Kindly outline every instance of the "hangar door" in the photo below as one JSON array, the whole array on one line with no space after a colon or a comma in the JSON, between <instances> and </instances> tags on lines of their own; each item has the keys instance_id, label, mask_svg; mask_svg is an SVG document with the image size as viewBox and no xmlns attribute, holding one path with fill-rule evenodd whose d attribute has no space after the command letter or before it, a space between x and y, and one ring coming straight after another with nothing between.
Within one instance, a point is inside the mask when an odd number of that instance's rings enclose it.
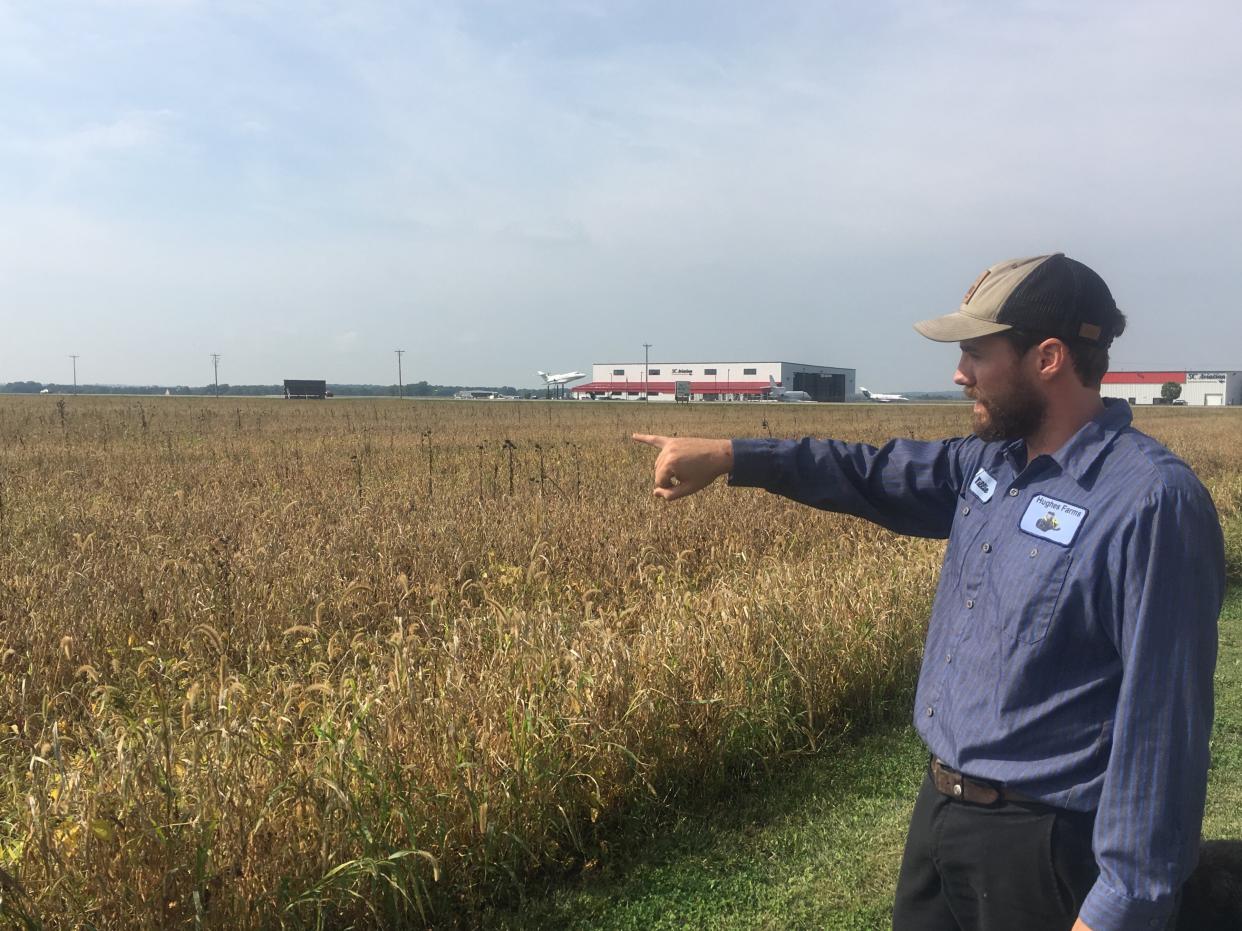
<instances>
[{"instance_id":1,"label":"hangar door","mask_svg":"<svg viewBox=\"0 0 1242 931\"><path fill-rule=\"evenodd\" d=\"M793 375L793 390L806 391L813 400L821 402L845 402L845 376L841 374L826 374L818 373L798 372Z\"/></svg>"}]
</instances>

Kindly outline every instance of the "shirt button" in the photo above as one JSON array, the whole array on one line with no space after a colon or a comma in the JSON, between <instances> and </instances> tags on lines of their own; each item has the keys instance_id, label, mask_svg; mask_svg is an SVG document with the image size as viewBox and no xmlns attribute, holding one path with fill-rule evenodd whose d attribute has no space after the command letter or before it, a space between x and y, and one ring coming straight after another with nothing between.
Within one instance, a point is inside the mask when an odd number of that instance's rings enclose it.
<instances>
[{"instance_id":1,"label":"shirt button","mask_svg":"<svg viewBox=\"0 0 1242 931\"><path fill-rule=\"evenodd\" d=\"M969 515L970 511L970 506L965 506L967 507L963 507L962 512L961 512L963 516L965 516Z\"/></svg>"},{"instance_id":2,"label":"shirt button","mask_svg":"<svg viewBox=\"0 0 1242 931\"><path fill-rule=\"evenodd\" d=\"M952 661L952 654L947 654L946 657L946 663L951 663Z\"/></svg>"},{"instance_id":3,"label":"shirt button","mask_svg":"<svg viewBox=\"0 0 1242 931\"><path fill-rule=\"evenodd\" d=\"M1019 492L1018 488L1011 488L1008 492L1008 496L1014 497L1018 496Z\"/></svg>"},{"instance_id":4,"label":"shirt button","mask_svg":"<svg viewBox=\"0 0 1242 931\"><path fill-rule=\"evenodd\" d=\"M967 609L973 609L974 605L973 599L966 599L965 605Z\"/></svg>"},{"instance_id":5,"label":"shirt button","mask_svg":"<svg viewBox=\"0 0 1242 931\"><path fill-rule=\"evenodd\" d=\"M984 553L990 553L992 549L991 544L987 542L983 543L981 548Z\"/></svg>"},{"instance_id":6,"label":"shirt button","mask_svg":"<svg viewBox=\"0 0 1242 931\"><path fill-rule=\"evenodd\" d=\"M961 797L963 789L961 783L956 783L953 787L953 793L955 797Z\"/></svg>"},{"instance_id":7,"label":"shirt button","mask_svg":"<svg viewBox=\"0 0 1242 931\"><path fill-rule=\"evenodd\" d=\"M1032 548L1029 555L1032 558L1036 557L1038 553L1038 549L1036 548Z\"/></svg>"},{"instance_id":8,"label":"shirt button","mask_svg":"<svg viewBox=\"0 0 1242 931\"><path fill-rule=\"evenodd\" d=\"M926 709L926 716L931 718L934 714L934 710L933 707L929 706Z\"/></svg>"}]
</instances>

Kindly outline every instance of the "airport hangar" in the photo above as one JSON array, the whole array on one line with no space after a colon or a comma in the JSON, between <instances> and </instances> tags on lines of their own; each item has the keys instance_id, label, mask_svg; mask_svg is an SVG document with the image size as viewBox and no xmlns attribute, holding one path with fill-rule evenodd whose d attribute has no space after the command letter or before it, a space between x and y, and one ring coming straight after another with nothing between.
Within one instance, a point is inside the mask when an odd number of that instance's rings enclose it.
<instances>
[{"instance_id":1,"label":"airport hangar","mask_svg":"<svg viewBox=\"0 0 1242 931\"><path fill-rule=\"evenodd\" d=\"M1183 371L1109 371L1104 377L1100 392L1103 396L1127 400L1131 405L1168 403L1163 399L1162 388L1165 383L1172 382L1179 385L1182 389L1177 401L1188 406L1217 406L1242 404L1242 372L1219 370Z\"/></svg>"},{"instance_id":2,"label":"airport hangar","mask_svg":"<svg viewBox=\"0 0 1242 931\"><path fill-rule=\"evenodd\" d=\"M771 376L782 389L804 391L815 401L840 402L853 398L856 392L855 369L786 362L725 361L721 362L652 362L646 364L647 372L644 379L644 362L593 363L591 382L569 388L577 399L620 400L643 400L645 391L652 401L675 401L677 382L690 382L690 401L759 401L768 397Z\"/></svg>"}]
</instances>

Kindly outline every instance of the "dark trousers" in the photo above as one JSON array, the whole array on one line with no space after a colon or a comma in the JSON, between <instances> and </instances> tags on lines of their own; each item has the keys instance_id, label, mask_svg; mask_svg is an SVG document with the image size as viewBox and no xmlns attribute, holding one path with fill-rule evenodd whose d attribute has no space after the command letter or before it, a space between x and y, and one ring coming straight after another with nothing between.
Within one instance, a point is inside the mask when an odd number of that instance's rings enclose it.
<instances>
[{"instance_id":1,"label":"dark trousers","mask_svg":"<svg viewBox=\"0 0 1242 931\"><path fill-rule=\"evenodd\" d=\"M898 882L893 918L893 931L1069 931L1099 873L1092 852L1093 816L1034 804L1003 803L985 807L951 799L937 792L928 774L916 801Z\"/></svg>"}]
</instances>

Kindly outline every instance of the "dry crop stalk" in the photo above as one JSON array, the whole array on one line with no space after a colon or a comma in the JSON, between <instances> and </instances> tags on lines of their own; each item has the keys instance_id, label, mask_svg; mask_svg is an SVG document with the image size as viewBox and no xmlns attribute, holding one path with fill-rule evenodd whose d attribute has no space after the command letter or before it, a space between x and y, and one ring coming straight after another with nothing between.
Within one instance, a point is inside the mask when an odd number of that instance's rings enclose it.
<instances>
[{"instance_id":1,"label":"dry crop stalk","mask_svg":"<svg viewBox=\"0 0 1242 931\"><path fill-rule=\"evenodd\" d=\"M478 469L478 497L481 502L484 498L484 468L483 464L484 444L480 443L477 445L478 459L477 465Z\"/></svg>"},{"instance_id":2,"label":"dry crop stalk","mask_svg":"<svg viewBox=\"0 0 1242 931\"><path fill-rule=\"evenodd\" d=\"M427 460L427 496L429 499L433 497L433 459L432 430L429 428L422 433L422 437L426 444Z\"/></svg>"},{"instance_id":3,"label":"dry crop stalk","mask_svg":"<svg viewBox=\"0 0 1242 931\"><path fill-rule=\"evenodd\" d=\"M503 449L508 451L508 493L511 498L514 492L514 452L516 448L515 444L508 438L506 438L503 445Z\"/></svg>"}]
</instances>

